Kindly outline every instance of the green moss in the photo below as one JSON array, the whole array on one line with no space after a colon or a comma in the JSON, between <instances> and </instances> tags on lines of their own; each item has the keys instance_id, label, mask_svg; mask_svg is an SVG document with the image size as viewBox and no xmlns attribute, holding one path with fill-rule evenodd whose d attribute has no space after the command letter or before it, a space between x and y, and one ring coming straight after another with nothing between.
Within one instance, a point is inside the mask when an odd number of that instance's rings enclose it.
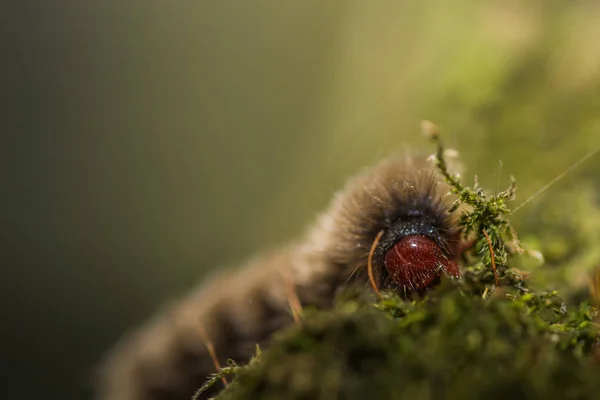
<instances>
[{"instance_id":1,"label":"green moss","mask_svg":"<svg viewBox=\"0 0 600 400\"><path fill-rule=\"evenodd\" d=\"M219 399L264 399L469 398L520 396L576 398L580 395L595 399L600 391L599 368L588 355L597 344L597 333L590 320L596 312L587 307L569 311L554 294L503 294L486 299L472 295L465 285L448 282L421 302L407 303L399 298L389 297L375 307L365 304L342 305L336 310L316 314L306 318L301 326L295 326L282 333L274 347L264 354L261 362L240 372L234 384L221 395Z\"/></svg>"},{"instance_id":2,"label":"green moss","mask_svg":"<svg viewBox=\"0 0 600 400\"><path fill-rule=\"evenodd\" d=\"M523 251L507 219L511 212L507 204L514 196L514 182L508 190L490 196L475 188L466 187L457 177L448 172L437 132L430 130L430 135L438 144L438 166L459 199L455 207L466 206L466 211L460 222L466 239L474 240L475 245L467 255L461 281L447 280L421 298L408 300L386 292L381 300L369 295L342 294L334 310L306 312L301 322L276 334L272 346L246 366L232 365L221 374L235 373L234 381L217 399L393 399L410 398L427 399L532 398L597 399L600 395L600 327L597 322L599 311L585 301L576 304L563 301L556 291L539 289L529 281L529 274L510 266L521 264ZM500 278L498 287L491 266L494 253ZM555 251L560 258L569 252L569 248ZM483 232L489 233L492 251Z\"/></svg>"}]
</instances>

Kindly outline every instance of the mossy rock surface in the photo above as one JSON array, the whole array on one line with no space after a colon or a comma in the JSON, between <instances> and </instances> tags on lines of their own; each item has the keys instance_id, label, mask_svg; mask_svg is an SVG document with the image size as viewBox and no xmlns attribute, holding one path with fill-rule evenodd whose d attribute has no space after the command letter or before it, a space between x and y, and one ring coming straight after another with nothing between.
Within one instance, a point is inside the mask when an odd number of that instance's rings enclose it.
<instances>
[{"instance_id":1,"label":"mossy rock surface","mask_svg":"<svg viewBox=\"0 0 600 400\"><path fill-rule=\"evenodd\" d=\"M600 399L600 365L598 361L598 334L594 323L595 309L584 304L570 311L555 293L537 294L511 288L499 290L485 299L465 283L447 283L423 299L412 302L389 296L374 305L359 301L344 301L336 310L306 315L302 323L281 333L273 346L248 367L242 368L232 384L217 399L389 399L542 398Z\"/></svg>"}]
</instances>

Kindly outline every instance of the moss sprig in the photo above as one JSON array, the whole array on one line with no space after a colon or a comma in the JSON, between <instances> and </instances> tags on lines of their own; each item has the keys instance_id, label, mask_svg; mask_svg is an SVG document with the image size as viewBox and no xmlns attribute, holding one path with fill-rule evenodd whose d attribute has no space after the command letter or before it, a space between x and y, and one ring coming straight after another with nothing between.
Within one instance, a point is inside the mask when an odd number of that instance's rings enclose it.
<instances>
[{"instance_id":1,"label":"moss sprig","mask_svg":"<svg viewBox=\"0 0 600 400\"><path fill-rule=\"evenodd\" d=\"M522 252L516 235L507 218L511 211L507 203L515 199L516 181L511 175L511 182L508 188L495 194L488 194L476 184L473 188L465 185L459 175L451 172L445 157L446 151L441 139L438 128L432 123L424 120L422 126L424 133L436 144L435 165L440 173L451 188L451 192L457 196L457 200L452 204L450 211L455 211L461 207L465 209L460 218L459 223L464 239L473 241L473 247L482 257L483 264L494 267L494 276L497 268L501 279L511 278L507 274L507 263L508 255L517 252Z\"/></svg>"},{"instance_id":2,"label":"moss sprig","mask_svg":"<svg viewBox=\"0 0 600 400\"><path fill-rule=\"evenodd\" d=\"M233 359L228 359L227 362L228 366L219 369L216 373L212 374L196 392L192 397L191 400L199 400L203 394L213 387L216 383L229 376L233 376L234 377L247 369L260 362L262 353L259 345L256 345L256 349L255 354L247 364L242 366L238 365ZM229 385L236 385L235 381Z\"/></svg>"},{"instance_id":3,"label":"moss sprig","mask_svg":"<svg viewBox=\"0 0 600 400\"><path fill-rule=\"evenodd\" d=\"M239 373L243 367L237 365L234 360L230 359L229 358L227 367L220 368L217 372L211 375L208 379L195 393L192 398L192 400L197 400L201 398L200 396L212 387L217 383L228 376L235 375Z\"/></svg>"}]
</instances>

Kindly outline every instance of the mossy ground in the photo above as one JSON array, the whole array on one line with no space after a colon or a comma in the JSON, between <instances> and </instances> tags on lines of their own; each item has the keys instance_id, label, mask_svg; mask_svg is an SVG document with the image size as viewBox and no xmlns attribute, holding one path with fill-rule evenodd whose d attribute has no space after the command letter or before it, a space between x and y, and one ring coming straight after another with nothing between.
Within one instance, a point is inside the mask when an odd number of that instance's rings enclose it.
<instances>
[{"instance_id":1,"label":"mossy ground","mask_svg":"<svg viewBox=\"0 0 600 400\"><path fill-rule=\"evenodd\" d=\"M452 398L583 398L596 399L600 393L600 366L595 358L598 337L592 321L596 312L586 304L569 310L554 293L533 293L512 289L496 293L485 299L467 284L448 282L422 300L410 302L389 296L374 306L358 302L344 302L335 310L307 315L301 324L281 333L275 345L261 356L252 366L243 369L218 399L392 399L411 398L427 399Z\"/></svg>"},{"instance_id":2,"label":"mossy ground","mask_svg":"<svg viewBox=\"0 0 600 400\"><path fill-rule=\"evenodd\" d=\"M511 212L506 203L514 197L514 186L491 197L477 188L468 188L447 169L442 145L436 133L438 166L459 199L457 204L468 207L461 221L466 240L471 239L474 245L465 255L462 279L458 281L447 279L420 298L404 299L390 292L377 299L374 294L343 293L333 310L324 311L306 310L300 323L276 334L272 346L245 366L230 365L214 378L227 374L236 375L233 381L217 399L440 399L498 398L565 399L600 399L600 328L594 294L573 296L564 301L557 292L531 280L532 273L517 268L531 263L533 253L522 248L507 219ZM494 263L499 281L492 267Z\"/></svg>"}]
</instances>

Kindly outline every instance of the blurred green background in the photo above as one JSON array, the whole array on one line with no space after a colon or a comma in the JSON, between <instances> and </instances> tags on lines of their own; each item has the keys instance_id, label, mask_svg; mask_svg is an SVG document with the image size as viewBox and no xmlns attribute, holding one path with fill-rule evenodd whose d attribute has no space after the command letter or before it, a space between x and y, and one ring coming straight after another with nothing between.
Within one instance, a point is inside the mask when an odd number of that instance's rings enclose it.
<instances>
[{"instance_id":1,"label":"blurred green background","mask_svg":"<svg viewBox=\"0 0 600 400\"><path fill-rule=\"evenodd\" d=\"M139 324L165 301L195 286L209 270L233 264L299 234L348 176L380 158L412 148L433 150L419 132L420 119L431 119L442 127L448 146L458 149L467 168L467 182L474 172L490 191L506 185L511 174L519 180L518 204L600 143L600 1L424 1L420 2L216 1L75 2L60 0L49 2L18 1L0 6L3 104L1 255L2 368L0 374L1 399L80 399L89 397L92 368L123 331ZM584 270L600 262L599 155L513 216L523 240L545 253L547 277L567 262ZM571 280L583 284L581 272Z\"/></svg>"}]
</instances>

